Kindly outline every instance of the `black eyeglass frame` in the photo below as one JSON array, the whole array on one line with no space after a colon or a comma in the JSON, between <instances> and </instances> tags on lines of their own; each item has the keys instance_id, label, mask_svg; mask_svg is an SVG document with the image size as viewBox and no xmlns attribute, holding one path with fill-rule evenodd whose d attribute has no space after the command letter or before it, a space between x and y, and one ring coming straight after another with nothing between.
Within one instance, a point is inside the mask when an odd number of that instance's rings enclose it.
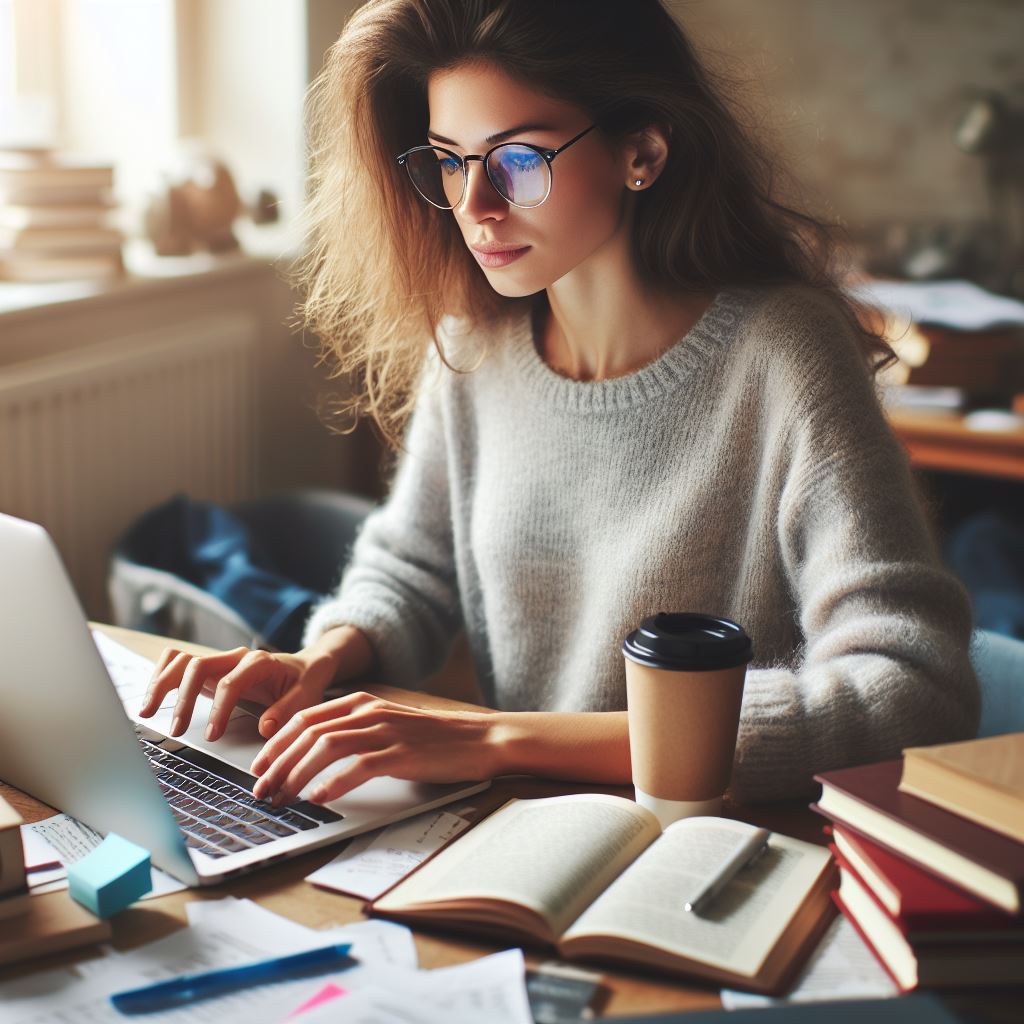
<instances>
[{"instance_id":1,"label":"black eyeglass frame","mask_svg":"<svg viewBox=\"0 0 1024 1024\"><path fill-rule=\"evenodd\" d=\"M467 165L469 161L480 161L483 165L489 181L502 199L511 205L523 209L535 209L544 203L551 193L553 182L552 164L556 156L563 152L598 126L594 123L555 150L528 143L509 140L492 147L482 155L471 154L464 157L442 146L426 145L413 147L396 157L399 166L405 166L409 179L418 195L436 208L444 210L452 210L464 199L468 183L468 170ZM548 167L548 180L546 193L540 201L529 205L517 204L503 194L491 174L488 161L495 151L508 146L516 146L534 151L544 159ZM443 152L456 160L459 164L462 172L463 186L458 201L449 206L441 206L423 194L417 185L408 166L408 158L414 153L427 150Z\"/></svg>"}]
</instances>

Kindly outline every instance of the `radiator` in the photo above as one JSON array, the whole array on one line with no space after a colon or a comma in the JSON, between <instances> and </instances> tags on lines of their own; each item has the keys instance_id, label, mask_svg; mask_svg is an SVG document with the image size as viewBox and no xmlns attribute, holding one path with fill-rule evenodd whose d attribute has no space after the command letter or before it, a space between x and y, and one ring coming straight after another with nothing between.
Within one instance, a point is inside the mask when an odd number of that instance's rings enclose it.
<instances>
[{"instance_id":1,"label":"radiator","mask_svg":"<svg viewBox=\"0 0 1024 1024\"><path fill-rule=\"evenodd\" d=\"M105 618L107 558L115 539L141 512L182 490L197 498L226 502L252 496L255 490L257 365L260 335L258 321L247 313L213 315L51 357L0 368L0 511L44 524L55 539L86 612L93 618Z\"/></svg>"}]
</instances>

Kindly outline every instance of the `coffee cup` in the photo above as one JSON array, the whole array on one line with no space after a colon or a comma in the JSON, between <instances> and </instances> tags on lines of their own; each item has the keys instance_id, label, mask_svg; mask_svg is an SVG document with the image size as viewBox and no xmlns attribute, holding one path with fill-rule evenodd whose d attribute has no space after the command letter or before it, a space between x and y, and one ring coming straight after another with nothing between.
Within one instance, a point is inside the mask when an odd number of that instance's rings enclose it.
<instances>
[{"instance_id":1,"label":"coffee cup","mask_svg":"<svg viewBox=\"0 0 1024 1024\"><path fill-rule=\"evenodd\" d=\"M730 620L703 614L662 612L646 619L624 640L628 718L632 771L637 802L654 812L663 826L685 817L718 814L731 777L746 669L752 655L752 642L740 625Z\"/></svg>"}]
</instances>

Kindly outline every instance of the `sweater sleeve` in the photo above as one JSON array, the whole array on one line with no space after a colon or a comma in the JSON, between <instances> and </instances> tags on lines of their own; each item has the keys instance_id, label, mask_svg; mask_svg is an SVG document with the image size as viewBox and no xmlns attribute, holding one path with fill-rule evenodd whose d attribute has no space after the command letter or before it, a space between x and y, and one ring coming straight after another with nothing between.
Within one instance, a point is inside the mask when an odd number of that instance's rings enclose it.
<instances>
[{"instance_id":1,"label":"sweater sleeve","mask_svg":"<svg viewBox=\"0 0 1024 1024\"><path fill-rule=\"evenodd\" d=\"M821 311L798 329L804 336L782 361L791 365L773 398L789 408L789 442L777 527L782 564L804 641L797 662L783 667L753 667L747 674L732 790L740 800L767 800L814 793L813 773L899 756L903 747L962 739L976 734L980 710L979 690L968 656L972 614L963 588L940 564L914 490L907 459L885 422L853 333L835 312Z\"/></svg>"},{"instance_id":2,"label":"sweater sleeve","mask_svg":"<svg viewBox=\"0 0 1024 1024\"><path fill-rule=\"evenodd\" d=\"M410 689L442 664L462 620L454 564L446 452L439 388L427 383L421 392L406 434L405 444L387 501L367 518L354 545L351 561L335 593L315 608L305 628L303 643L308 646L329 628L350 624L366 634L374 650L381 680Z\"/></svg>"}]
</instances>

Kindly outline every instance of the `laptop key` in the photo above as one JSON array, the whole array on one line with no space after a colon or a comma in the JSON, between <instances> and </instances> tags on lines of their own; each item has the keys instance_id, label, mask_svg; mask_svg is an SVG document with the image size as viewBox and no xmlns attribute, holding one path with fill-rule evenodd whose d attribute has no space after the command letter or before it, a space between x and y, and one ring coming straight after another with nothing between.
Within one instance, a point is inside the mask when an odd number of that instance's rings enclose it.
<instances>
[{"instance_id":1,"label":"laptop key","mask_svg":"<svg viewBox=\"0 0 1024 1024\"><path fill-rule=\"evenodd\" d=\"M290 808L285 808L279 811L275 811L273 815L276 819L304 831L318 827L319 822L313 820Z\"/></svg>"}]
</instances>

